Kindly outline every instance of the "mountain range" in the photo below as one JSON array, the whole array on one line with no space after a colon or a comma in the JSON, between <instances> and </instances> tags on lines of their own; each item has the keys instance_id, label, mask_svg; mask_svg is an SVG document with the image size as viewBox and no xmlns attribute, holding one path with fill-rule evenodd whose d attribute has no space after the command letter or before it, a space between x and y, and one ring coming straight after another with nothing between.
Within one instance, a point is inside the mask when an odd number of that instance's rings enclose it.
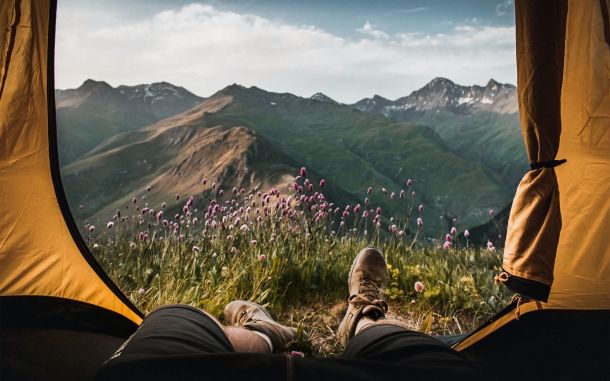
<instances>
[{"instance_id":1,"label":"mountain range","mask_svg":"<svg viewBox=\"0 0 610 381\"><path fill-rule=\"evenodd\" d=\"M425 205L424 217L427 232L434 236L442 230L440 216L447 220L457 217L461 227L478 225L488 220L488 209L502 209L509 203L526 160L518 124L515 87L491 81L485 86L464 87L442 78L436 78L423 88L394 101L375 96L350 105L341 104L320 92L307 99L288 93L273 93L254 87L230 85L207 98L201 98L182 88L165 83L114 88L105 83L88 80L78 89L58 91L57 100L59 139L64 183L72 208L79 218L102 219L150 187L146 200L152 205L165 202L178 205L175 194L211 198L210 189L201 183L203 177L225 189L235 186L286 187L293 181L299 167L307 166L316 179L326 178L330 197L341 203L362 202L370 185L376 190L371 198L372 203L381 205L385 214L399 216L405 213L406 204L392 199L380 191L382 187L397 193L406 187L407 178L413 179L417 202Z\"/></svg>"}]
</instances>

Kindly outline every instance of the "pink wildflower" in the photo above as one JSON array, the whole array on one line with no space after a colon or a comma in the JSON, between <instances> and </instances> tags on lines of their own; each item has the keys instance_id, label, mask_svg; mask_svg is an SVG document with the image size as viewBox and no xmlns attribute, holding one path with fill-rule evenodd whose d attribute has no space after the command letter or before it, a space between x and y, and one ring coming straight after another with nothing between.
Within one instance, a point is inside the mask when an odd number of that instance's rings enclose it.
<instances>
[{"instance_id":1,"label":"pink wildflower","mask_svg":"<svg viewBox=\"0 0 610 381\"><path fill-rule=\"evenodd\" d=\"M108 222L106 226L107 228L108 229L112 229L110 228L114 227L114 222L110 221L111 222Z\"/></svg>"},{"instance_id":2,"label":"pink wildflower","mask_svg":"<svg viewBox=\"0 0 610 381\"><path fill-rule=\"evenodd\" d=\"M319 184L320 188L323 188L325 186L326 182L324 179L321 179Z\"/></svg>"},{"instance_id":3,"label":"pink wildflower","mask_svg":"<svg viewBox=\"0 0 610 381\"><path fill-rule=\"evenodd\" d=\"M267 260L267 256L264 254L262 254L258 256L258 260L262 262Z\"/></svg>"},{"instance_id":4,"label":"pink wildflower","mask_svg":"<svg viewBox=\"0 0 610 381\"><path fill-rule=\"evenodd\" d=\"M307 171L306 167L302 167L300 170L300 176L303 178L307 177Z\"/></svg>"},{"instance_id":5,"label":"pink wildflower","mask_svg":"<svg viewBox=\"0 0 610 381\"><path fill-rule=\"evenodd\" d=\"M456 227L452 227L450 231L450 234L453 236L457 235L457 231Z\"/></svg>"},{"instance_id":6,"label":"pink wildflower","mask_svg":"<svg viewBox=\"0 0 610 381\"><path fill-rule=\"evenodd\" d=\"M423 292L425 288L424 284L420 281L416 281L418 282L415 282L414 287L415 291L419 293Z\"/></svg>"},{"instance_id":7,"label":"pink wildflower","mask_svg":"<svg viewBox=\"0 0 610 381\"><path fill-rule=\"evenodd\" d=\"M443 249L446 250L447 250L451 249L452 245L453 244L449 241L445 241L443 245Z\"/></svg>"},{"instance_id":8,"label":"pink wildflower","mask_svg":"<svg viewBox=\"0 0 610 381\"><path fill-rule=\"evenodd\" d=\"M406 182L407 187L411 187L413 183L412 179L408 179Z\"/></svg>"},{"instance_id":9,"label":"pink wildflower","mask_svg":"<svg viewBox=\"0 0 610 381\"><path fill-rule=\"evenodd\" d=\"M470 230L465 230L464 233L464 237L467 238L468 238L470 234L469 231Z\"/></svg>"},{"instance_id":10,"label":"pink wildflower","mask_svg":"<svg viewBox=\"0 0 610 381\"><path fill-rule=\"evenodd\" d=\"M145 295L146 291L144 288L141 288L138 290L138 294L141 296Z\"/></svg>"}]
</instances>

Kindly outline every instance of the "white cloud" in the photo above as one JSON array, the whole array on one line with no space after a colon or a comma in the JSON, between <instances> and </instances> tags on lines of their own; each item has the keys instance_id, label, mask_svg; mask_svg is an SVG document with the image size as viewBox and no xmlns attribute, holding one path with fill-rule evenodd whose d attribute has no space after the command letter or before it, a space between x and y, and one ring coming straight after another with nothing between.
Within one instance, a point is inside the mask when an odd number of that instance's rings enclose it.
<instances>
[{"instance_id":1,"label":"white cloud","mask_svg":"<svg viewBox=\"0 0 610 381\"><path fill-rule=\"evenodd\" d=\"M496 12L497 16L503 16L507 14L513 10L513 4L514 4L513 0L505 0L496 6Z\"/></svg>"},{"instance_id":2,"label":"white cloud","mask_svg":"<svg viewBox=\"0 0 610 381\"><path fill-rule=\"evenodd\" d=\"M59 14L56 55L56 78L58 88L76 87L86 78L105 80L112 85L147 83L164 80L184 87L205 97L233 82L248 86L254 85L271 91L290 92L306 97L320 90L339 101L351 102L376 93L391 98L402 97L437 76L444 76L462 84L484 83L491 77L504 82L515 82L514 28L467 25L456 27L449 33L430 34L412 33L389 35L367 22L361 29L362 37L343 38L313 26L295 26L257 16L219 10L209 5L193 4L181 8L162 12L142 21L99 26L100 17L82 14Z\"/></svg>"},{"instance_id":3,"label":"white cloud","mask_svg":"<svg viewBox=\"0 0 610 381\"><path fill-rule=\"evenodd\" d=\"M374 24L373 26L369 21L367 21L362 28L357 29L357 31L366 35L376 38L380 38L387 39L389 36L384 32L375 28Z\"/></svg>"}]
</instances>

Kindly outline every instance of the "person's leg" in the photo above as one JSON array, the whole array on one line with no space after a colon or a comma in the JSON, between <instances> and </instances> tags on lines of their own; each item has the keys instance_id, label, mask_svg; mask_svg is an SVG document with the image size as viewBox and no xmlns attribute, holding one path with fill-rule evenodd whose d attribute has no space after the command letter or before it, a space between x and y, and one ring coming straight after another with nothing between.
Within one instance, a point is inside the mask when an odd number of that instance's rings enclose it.
<instances>
[{"instance_id":1,"label":"person's leg","mask_svg":"<svg viewBox=\"0 0 610 381\"><path fill-rule=\"evenodd\" d=\"M294 340L297 332L295 328L282 325L275 321L264 307L253 302L237 300L228 304L224 310L224 318L227 323L234 327L228 328L230 335L234 329L242 331L246 328L251 335L256 335L265 340L271 352L276 351L286 350L289 343ZM235 327L244 327L242 328L233 328Z\"/></svg>"},{"instance_id":2,"label":"person's leg","mask_svg":"<svg viewBox=\"0 0 610 381\"><path fill-rule=\"evenodd\" d=\"M348 310L338 330L338 335L345 347L342 359L355 360L364 367L367 363L378 364L382 362L389 365L388 372L399 372L403 369L417 370L425 374L434 369L438 374L477 375L479 370L467 359L440 341L422 333L413 331L400 321L386 318L387 305L383 299L383 293L387 278L387 266L383 256L377 249L365 248L354 259L348 280L350 293Z\"/></svg>"}]
</instances>

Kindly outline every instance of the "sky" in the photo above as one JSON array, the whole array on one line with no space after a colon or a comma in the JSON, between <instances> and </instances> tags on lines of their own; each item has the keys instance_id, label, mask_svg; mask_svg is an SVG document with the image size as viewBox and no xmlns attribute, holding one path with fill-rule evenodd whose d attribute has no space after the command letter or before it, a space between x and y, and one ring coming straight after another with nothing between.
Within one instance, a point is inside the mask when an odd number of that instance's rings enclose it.
<instances>
[{"instance_id":1,"label":"sky","mask_svg":"<svg viewBox=\"0 0 610 381\"><path fill-rule=\"evenodd\" d=\"M76 88L86 79L103 80L114 86L166 81L184 87L198 95L206 97L233 83L304 96L322 92L340 102L351 103L376 94L392 99L405 96L439 76L448 78L461 85L484 84L491 78L504 83L516 83L514 9L513 0L213 0L206 1L161 0L61 0L58 7L56 46L56 86L61 89Z\"/></svg>"}]
</instances>

